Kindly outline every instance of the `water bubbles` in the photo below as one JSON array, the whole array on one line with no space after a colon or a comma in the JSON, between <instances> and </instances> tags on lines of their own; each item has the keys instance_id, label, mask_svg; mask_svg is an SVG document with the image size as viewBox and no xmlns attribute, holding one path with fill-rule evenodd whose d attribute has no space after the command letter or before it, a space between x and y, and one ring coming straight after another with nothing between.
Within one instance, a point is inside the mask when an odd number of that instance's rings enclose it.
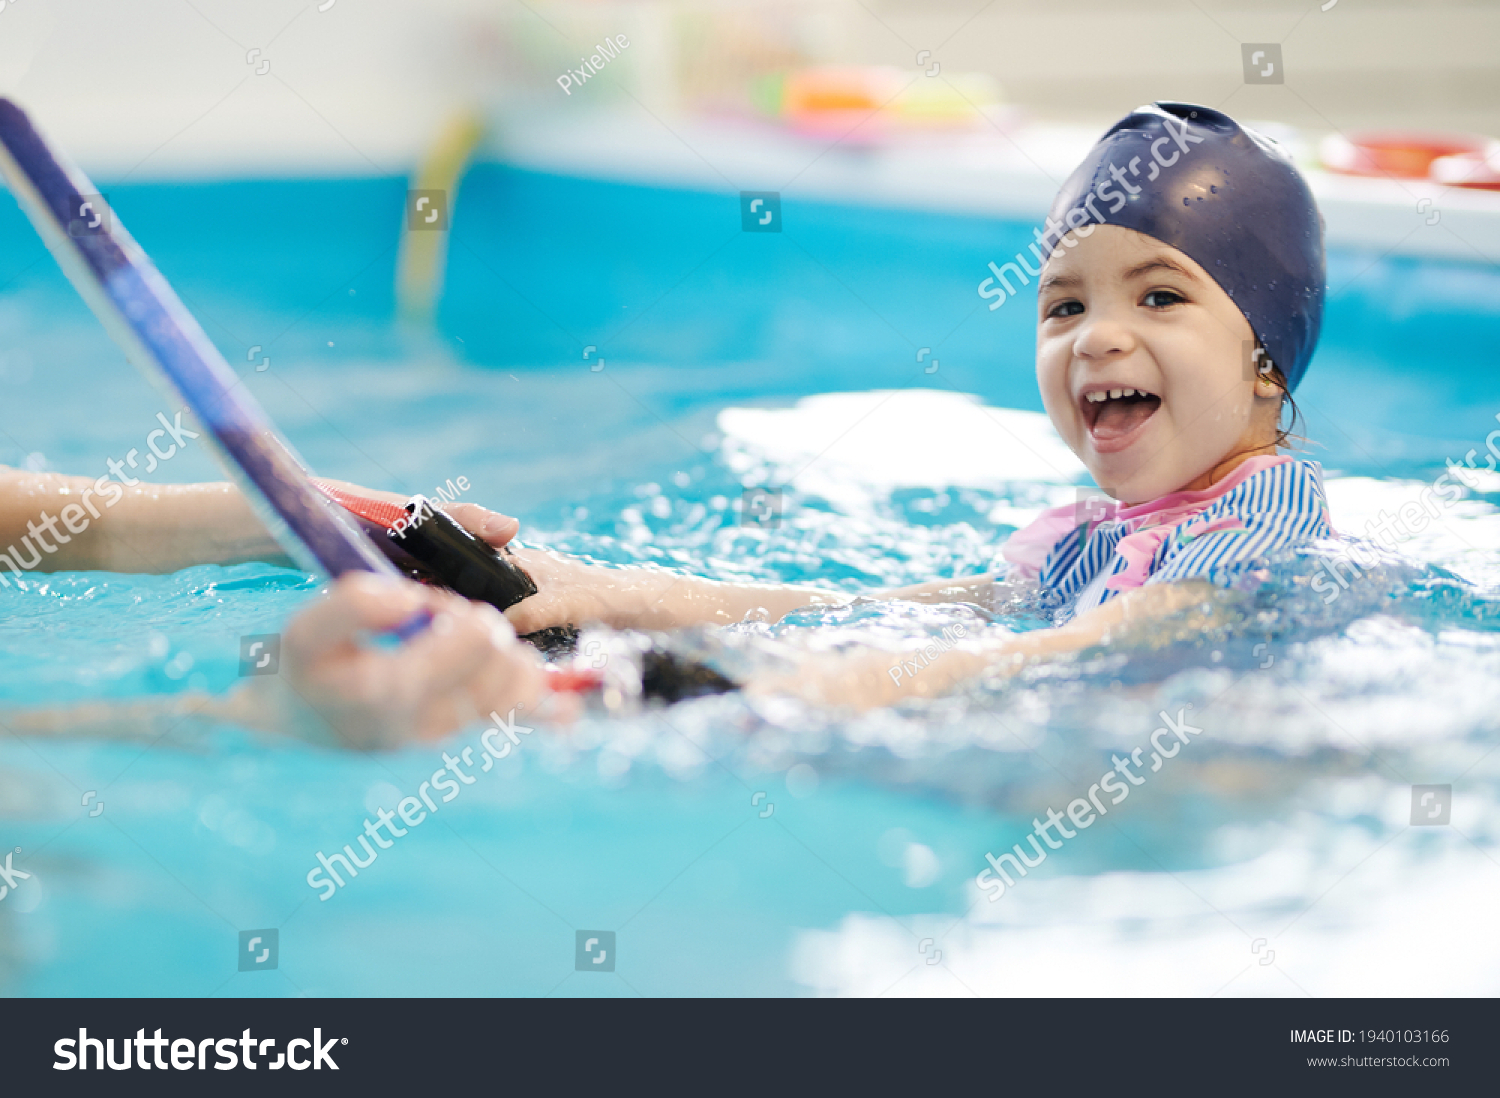
<instances>
[{"instance_id":1,"label":"water bubbles","mask_svg":"<svg viewBox=\"0 0 1500 1098\"><path fill-rule=\"evenodd\" d=\"M404 795L395 785L386 781L377 781L370 786L366 792L363 803L365 809L373 819L381 808L394 812L397 805Z\"/></svg>"},{"instance_id":2,"label":"water bubbles","mask_svg":"<svg viewBox=\"0 0 1500 1098\"><path fill-rule=\"evenodd\" d=\"M941 865L934 851L929 847L920 843L911 843L905 849L903 859L903 879L908 888L919 889L928 887L937 881L941 871Z\"/></svg>"},{"instance_id":3,"label":"water bubbles","mask_svg":"<svg viewBox=\"0 0 1500 1098\"><path fill-rule=\"evenodd\" d=\"M900 871L904 883L908 888L919 889L928 887L937 881L941 872L941 862L930 846L917 841L914 835L906 828L891 828L883 833L876 844L876 852L882 864Z\"/></svg>"},{"instance_id":4,"label":"water bubbles","mask_svg":"<svg viewBox=\"0 0 1500 1098\"><path fill-rule=\"evenodd\" d=\"M805 799L814 795L817 791L820 779L818 773L811 765L804 763L799 763L789 768L784 782L790 794L799 799Z\"/></svg>"}]
</instances>

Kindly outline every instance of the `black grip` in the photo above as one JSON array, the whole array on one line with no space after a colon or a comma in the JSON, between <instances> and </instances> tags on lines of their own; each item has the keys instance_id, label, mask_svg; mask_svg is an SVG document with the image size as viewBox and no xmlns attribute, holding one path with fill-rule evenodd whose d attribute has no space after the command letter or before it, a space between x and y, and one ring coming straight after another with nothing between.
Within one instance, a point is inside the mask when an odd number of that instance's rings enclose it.
<instances>
[{"instance_id":1,"label":"black grip","mask_svg":"<svg viewBox=\"0 0 1500 1098\"><path fill-rule=\"evenodd\" d=\"M539 590L526 572L508 558L508 550L498 551L473 536L458 523L422 496L415 496L405 505L409 518L403 529L391 529L386 536L427 569L436 584L447 588L471 600L486 602L503 611Z\"/></svg>"}]
</instances>

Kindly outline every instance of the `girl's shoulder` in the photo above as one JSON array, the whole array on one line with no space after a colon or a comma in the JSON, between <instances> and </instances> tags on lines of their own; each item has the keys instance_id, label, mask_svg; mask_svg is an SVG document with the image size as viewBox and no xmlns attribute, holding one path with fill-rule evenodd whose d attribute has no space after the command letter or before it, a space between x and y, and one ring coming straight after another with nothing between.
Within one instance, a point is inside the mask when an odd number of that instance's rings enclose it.
<instances>
[{"instance_id":1,"label":"girl's shoulder","mask_svg":"<svg viewBox=\"0 0 1500 1098\"><path fill-rule=\"evenodd\" d=\"M1243 479L1206 509L1206 513L1267 516L1297 513L1326 517L1327 503L1321 466L1317 461L1291 458L1259 469Z\"/></svg>"}]
</instances>

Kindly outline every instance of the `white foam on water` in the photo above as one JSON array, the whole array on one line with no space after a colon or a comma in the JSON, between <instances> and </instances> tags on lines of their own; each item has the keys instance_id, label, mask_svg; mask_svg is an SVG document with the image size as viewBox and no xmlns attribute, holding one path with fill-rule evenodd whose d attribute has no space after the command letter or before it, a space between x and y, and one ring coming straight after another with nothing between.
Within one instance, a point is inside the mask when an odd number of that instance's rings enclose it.
<instances>
[{"instance_id":1,"label":"white foam on water","mask_svg":"<svg viewBox=\"0 0 1500 1098\"><path fill-rule=\"evenodd\" d=\"M1366 538L1420 562L1449 568L1475 583L1486 584L1500 583L1500 509L1465 492L1464 497L1454 501L1439 496L1430 482L1348 477L1330 479L1325 483L1333 526L1340 535ZM1491 487L1493 475L1481 470L1465 472L1464 479L1452 481L1462 487L1466 482L1480 488Z\"/></svg>"},{"instance_id":2,"label":"white foam on water","mask_svg":"<svg viewBox=\"0 0 1500 1098\"><path fill-rule=\"evenodd\" d=\"M1088 480L1086 470L1041 413L986 406L974 395L932 390L881 390L858 393L830 393L803 398L787 409L726 408L717 417L728 467L742 475L764 464L784 484L843 508L857 509L867 505L873 492L887 493L898 488L997 488L1020 482L1052 486L1068 485Z\"/></svg>"},{"instance_id":3,"label":"white foam on water","mask_svg":"<svg viewBox=\"0 0 1500 1098\"><path fill-rule=\"evenodd\" d=\"M1239 866L1171 874L1127 872L1036 880L1021 879L993 904L971 886L975 901L966 915L924 915L900 921L866 914L848 914L835 929L802 931L789 958L794 979L818 994L858 996L1327 996L1493 995L1500 982L1500 941L1491 931L1500 888L1493 841L1476 845L1449 827L1412 828L1390 840L1351 825L1336 830L1309 819L1300 843L1287 833L1273 850ZM1472 806L1454 800L1455 819L1468 808L1483 812L1476 797Z\"/></svg>"}]
</instances>

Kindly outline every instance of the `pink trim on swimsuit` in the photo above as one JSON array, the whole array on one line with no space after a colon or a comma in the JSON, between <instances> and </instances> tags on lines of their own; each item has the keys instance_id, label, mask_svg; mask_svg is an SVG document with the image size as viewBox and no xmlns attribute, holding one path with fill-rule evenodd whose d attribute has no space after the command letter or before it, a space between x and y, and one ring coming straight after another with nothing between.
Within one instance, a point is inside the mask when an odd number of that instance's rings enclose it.
<instances>
[{"instance_id":1,"label":"pink trim on swimsuit","mask_svg":"<svg viewBox=\"0 0 1500 1098\"><path fill-rule=\"evenodd\" d=\"M1105 587L1114 591L1141 586L1149 576L1150 565L1163 542L1179 527L1178 536L1183 542L1215 531L1244 528L1242 521L1229 515L1210 522L1194 523L1192 519L1254 474L1295 459L1284 455L1262 455L1245 460L1224 478L1204 490L1176 492L1152 501L1123 507L1113 500L1097 507L1100 514L1089 519L1086 534L1103 521L1117 520L1125 524L1126 531L1115 551L1127 561L1127 567L1108 581ZM1044 510L1038 518L1011 536L1002 548L1002 557L1023 576L1036 579L1053 548L1065 537L1085 524L1078 523L1078 504L1069 504Z\"/></svg>"}]
</instances>

